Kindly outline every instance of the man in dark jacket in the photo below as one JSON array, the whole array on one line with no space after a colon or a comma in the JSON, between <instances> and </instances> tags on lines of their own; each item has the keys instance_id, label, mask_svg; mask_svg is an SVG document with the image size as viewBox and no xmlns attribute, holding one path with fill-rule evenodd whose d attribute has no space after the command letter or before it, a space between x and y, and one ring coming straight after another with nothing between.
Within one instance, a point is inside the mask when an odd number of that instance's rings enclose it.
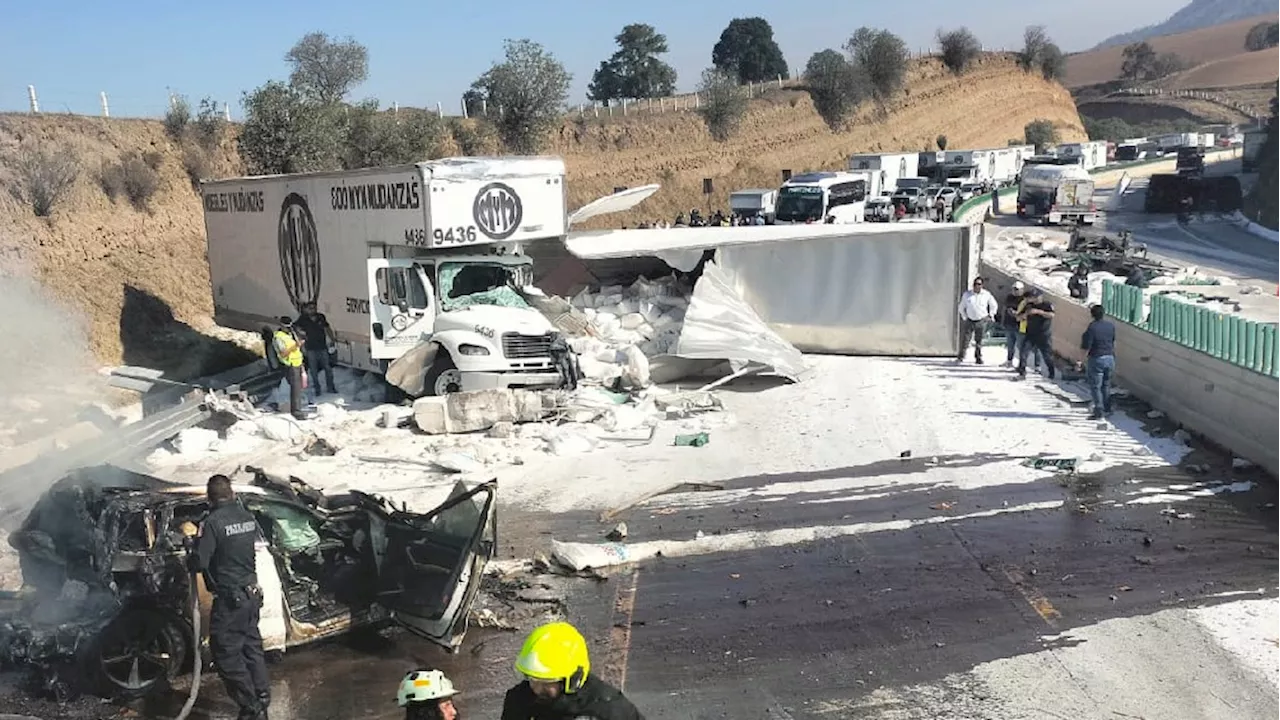
<instances>
[{"instance_id":1,"label":"man in dark jacket","mask_svg":"<svg viewBox=\"0 0 1280 720\"><path fill-rule=\"evenodd\" d=\"M1025 284L1021 281L1015 281L1010 292L1006 294L1000 316L1001 326L1005 334L1006 354L1006 360L1001 366L1005 368L1011 368L1017 351L1022 341L1022 335L1019 330L1018 308L1024 297L1025 291Z\"/></svg>"},{"instance_id":2,"label":"man in dark jacket","mask_svg":"<svg viewBox=\"0 0 1280 720\"><path fill-rule=\"evenodd\" d=\"M1038 351L1045 365L1047 377L1051 380L1055 378L1055 370L1052 358L1051 343L1054 308L1048 298L1038 288L1030 288L1021 320L1025 322L1025 339L1022 346L1017 371L1019 379L1025 379L1028 354L1033 351Z\"/></svg>"},{"instance_id":3,"label":"man in dark jacket","mask_svg":"<svg viewBox=\"0 0 1280 720\"><path fill-rule=\"evenodd\" d=\"M194 557L195 569L204 574L206 587L215 595L210 617L210 647L217 670L223 681L228 695L239 707L238 720L266 720L269 701L269 680L258 626L262 597L256 574L256 542L259 532L255 517L236 500L229 477L214 474L207 483L207 493L212 509L200 527L196 541Z\"/></svg>"},{"instance_id":4,"label":"man in dark jacket","mask_svg":"<svg viewBox=\"0 0 1280 720\"><path fill-rule=\"evenodd\" d=\"M1115 358L1114 354L1116 329L1113 323L1105 319L1103 306L1094 304L1090 309L1093 320L1082 335L1081 348L1087 352L1087 361L1086 368L1092 399L1092 408L1091 419L1099 419L1112 412L1110 394L1111 381L1115 368Z\"/></svg>"},{"instance_id":5,"label":"man in dark jacket","mask_svg":"<svg viewBox=\"0 0 1280 720\"><path fill-rule=\"evenodd\" d=\"M315 303L306 303L302 305L300 317L293 322L293 326L302 336L305 365L310 376L311 386L318 391L321 373L325 375L327 393L332 394L338 393L334 381L333 367L329 351L330 345L336 345L336 336L325 315L318 312Z\"/></svg>"},{"instance_id":6,"label":"man in dark jacket","mask_svg":"<svg viewBox=\"0 0 1280 720\"><path fill-rule=\"evenodd\" d=\"M509 690L505 696L501 720L575 720L579 718L598 720L644 720L638 710L619 690L590 674L590 664L585 640L577 630L567 623L557 622L537 627L526 640L516 663L516 668L526 679Z\"/></svg>"}]
</instances>

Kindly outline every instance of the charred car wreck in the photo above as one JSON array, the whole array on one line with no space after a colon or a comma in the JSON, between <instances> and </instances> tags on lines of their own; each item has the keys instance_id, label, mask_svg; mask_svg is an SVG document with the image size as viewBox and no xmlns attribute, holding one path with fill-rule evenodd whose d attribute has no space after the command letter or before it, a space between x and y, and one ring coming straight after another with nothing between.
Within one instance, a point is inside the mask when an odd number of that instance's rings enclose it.
<instances>
[{"instance_id":1,"label":"charred car wreck","mask_svg":"<svg viewBox=\"0 0 1280 720\"><path fill-rule=\"evenodd\" d=\"M9 541L19 553L23 582L0 626L0 665L33 670L41 689L63 699L83 692L134 699L166 686L168 681L191 670L193 657L207 643L192 644L191 587L181 529L185 523L199 523L208 510L202 487L183 486L109 466L79 469L51 486ZM363 628L392 622L454 651L464 638L469 608L479 590L483 569L496 548L496 482L470 488L458 483L444 503L426 513L414 513L376 496L355 492L327 496L293 477L283 481L251 468L252 483L236 487L238 499L258 518L257 570L265 594L260 627L266 651L282 651ZM211 597L197 576L203 627L207 628Z\"/></svg>"}]
</instances>

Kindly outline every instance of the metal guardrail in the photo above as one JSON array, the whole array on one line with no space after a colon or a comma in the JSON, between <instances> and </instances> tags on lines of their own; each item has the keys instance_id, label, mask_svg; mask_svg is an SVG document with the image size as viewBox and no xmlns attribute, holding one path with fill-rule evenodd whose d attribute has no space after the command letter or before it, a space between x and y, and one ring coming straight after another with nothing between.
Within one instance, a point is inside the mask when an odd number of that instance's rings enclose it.
<instances>
[{"instance_id":1,"label":"metal guardrail","mask_svg":"<svg viewBox=\"0 0 1280 720\"><path fill-rule=\"evenodd\" d=\"M1144 315L1144 294L1141 288L1105 280L1103 284L1103 307L1107 314L1119 320L1148 331L1160 337L1240 367L1271 377L1280 377L1280 333L1275 325L1250 320L1181 301L1167 294L1158 294L1151 297L1150 313Z\"/></svg>"}]
</instances>

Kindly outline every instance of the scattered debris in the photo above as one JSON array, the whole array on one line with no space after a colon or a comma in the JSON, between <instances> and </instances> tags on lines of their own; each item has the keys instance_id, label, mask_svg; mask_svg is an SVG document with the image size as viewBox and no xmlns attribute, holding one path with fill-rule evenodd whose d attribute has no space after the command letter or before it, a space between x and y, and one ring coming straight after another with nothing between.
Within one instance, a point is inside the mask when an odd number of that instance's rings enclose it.
<instances>
[{"instance_id":1,"label":"scattered debris","mask_svg":"<svg viewBox=\"0 0 1280 720\"><path fill-rule=\"evenodd\" d=\"M708 433L702 432L691 434L680 434L675 436L674 442L674 446L702 447L709 443L710 438Z\"/></svg>"},{"instance_id":2,"label":"scattered debris","mask_svg":"<svg viewBox=\"0 0 1280 720\"><path fill-rule=\"evenodd\" d=\"M559 541L552 539L552 554L554 559L572 570L578 571L590 568L606 567L628 563L635 559L627 546L617 542L595 543L575 543Z\"/></svg>"},{"instance_id":3,"label":"scattered debris","mask_svg":"<svg viewBox=\"0 0 1280 720\"><path fill-rule=\"evenodd\" d=\"M1184 429L1180 428L1174 432L1173 437L1176 441L1180 442L1185 445L1190 445L1192 438L1191 434Z\"/></svg>"},{"instance_id":4,"label":"scattered debris","mask_svg":"<svg viewBox=\"0 0 1280 720\"><path fill-rule=\"evenodd\" d=\"M453 473L461 473L476 472L484 469L484 464L471 455L461 452L449 452L437 456L431 461L438 469Z\"/></svg>"},{"instance_id":5,"label":"scattered debris","mask_svg":"<svg viewBox=\"0 0 1280 720\"><path fill-rule=\"evenodd\" d=\"M554 411L556 403L555 393L503 388L455 392L442 397L423 397L413 401L413 420L421 431L431 435L472 432L487 430L500 422L521 423L539 421Z\"/></svg>"},{"instance_id":6,"label":"scattered debris","mask_svg":"<svg viewBox=\"0 0 1280 720\"><path fill-rule=\"evenodd\" d=\"M628 534L627 526L625 522L617 524L606 536L606 539L613 542L619 542L626 539Z\"/></svg>"},{"instance_id":7,"label":"scattered debris","mask_svg":"<svg viewBox=\"0 0 1280 720\"><path fill-rule=\"evenodd\" d=\"M314 435L311 440L304 446L303 451L306 455L330 457L338 454L338 448L326 439Z\"/></svg>"},{"instance_id":8,"label":"scattered debris","mask_svg":"<svg viewBox=\"0 0 1280 720\"><path fill-rule=\"evenodd\" d=\"M1232 467L1235 469L1250 469L1256 466L1254 463L1246 459L1238 457L1232 459Z\"/></svg>"},{"instance_id":9,"label":"scattered debris","mask_svg":"<svg viewBox=\"0 0 1280 720\"><path fill-rule=\"evenodd\" d=\"M912 458L912 450L905 450L900 453L898 457L904 460Z\"/></svg>"},{"instance_id":10,"label":"scattered debris","mask_svg":"<svg viewBox=\"0 0 1280 720\"><path fill-rule=\"evenodd\" d=\"M600 522L608 522L622 513L655 497L668 494L687 492L697 492L718 491L726 489L723 485L712 483L688 482L680 482L642 495L618 507L603 512L600 517ZM675 514L677 510L670 508L655 510L654 514L663 515Z\"/></svg>"},{"instance_id":11,"label":"scattered debris","mask_svg":"<svg viewBox=\"0 0 1280 720\"><path fill-rule=\"evenodd\" d=\"M1166 507L1160 511L1160 514L1164 516L1170 516L1182 520L1191 519L1195 516L1191 513L1178 511L1170 507Z\"/></svg>"},{"instance_id":12,"label":"scattered debris","mask_svg":"<svg viewBox=\"0 0 1280 720\"><path fill-rule=\"evenodd\" d=\"M1075 472L1078 461L1078 458L1047 458L1040 457L1036 458L1028 458L1021 463L1023 466L1035 469L1048 469L1059 470L1067 472Z\"/></svg>"},{"instance_id":13,"label":"scattered debris","mask_svg":"<svg viewBox=\"0 0 1280 720\"><path fill-rule=\"evenodd\" d=\"M1154 558L1149 556L1135 555L1132 559L1137 563L1141 565L1149 566L1154 564Z\"/></svg>"},{"instance_id":14,"label":"scattered debris","mask_svg":"<svg viewBox=\"0 0 1280 720\"><path fill-rule=\"evenodd\" d=\"M955 503L949 502L942 502L930 506L931 509L936 510L943 510L948 511L952 509Z\"/></svg>"}]
</instances>

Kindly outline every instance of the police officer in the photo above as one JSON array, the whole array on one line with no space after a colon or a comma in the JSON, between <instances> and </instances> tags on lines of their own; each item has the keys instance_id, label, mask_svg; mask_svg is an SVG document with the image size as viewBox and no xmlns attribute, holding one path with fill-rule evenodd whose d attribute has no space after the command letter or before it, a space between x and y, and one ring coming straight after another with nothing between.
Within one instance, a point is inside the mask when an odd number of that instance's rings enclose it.
<instances>
[{"instance_id":1,"label":"police officer","mask_svg":"<svg viewBox=\"0 0 1280 720\"><path fill-rule=\"evenodd\" d=\"M199 530L195 551L196 568L204 574L206 586L214 595L210 621L210 646L215 664L230 697L239 707L238 720L265 720L269 696L269 682L258 624L262 597L255 570L255 543L259 532L255 517L236 500L229 477L220 474L211 476L207 484L207 496L212 507Z\"/></svg>"},{"instance_id":2,"label":"police officer","mask_svg":"<svg viewBox=\"0 0 1280 720\"><path fill-rule=\"evenodd\" d=\"M638 710L619 690L590 674L590 663L585 638L571 625L562 621L537 627L525 641L515 665L516 669L526 679L506 693L501 720L571 720L579 718L590 718L596 720L644 720Z\"/></svg>"}]
</instances>

